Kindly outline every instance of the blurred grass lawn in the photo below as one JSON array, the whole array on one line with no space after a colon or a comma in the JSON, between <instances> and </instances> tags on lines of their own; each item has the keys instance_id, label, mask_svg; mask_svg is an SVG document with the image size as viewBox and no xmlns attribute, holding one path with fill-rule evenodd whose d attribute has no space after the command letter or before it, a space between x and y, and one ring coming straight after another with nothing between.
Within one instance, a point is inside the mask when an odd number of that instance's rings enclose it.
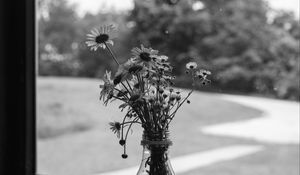
<instances>
[{"instance_id":1,"label":"blurred grass lawn","mask_svg":"<svg viewBox=\"0 0 300 175\"><path fill-rule=\"evenodd\" d=\"M56 174L72 175L79 174L96 173L134 166L140 162L141 155L139 142L140 138L140 129L136 130L129 139L128 148L129 159L123 161L120 157L122 150L119 146L116 138L109 130L107 123L112 120L120 120L123 114L117 108L118 104L113 104L108 107L103 106L99 99L99 88L100 80L79 78L73 78L39 77L37 82L38 98L38 111L37 126L39 143L38 152L38 165ZM171 127L171 134L174 144L171 149L171 156L175 157L186 154L238 144L244 144L263 145L267 148L261 152L235 160L220 163L198 169L184 174L189 175L196 175L200 174L211 175L299 175L299 145L281 145L260 143L250 140L211 136L202 134L198 129L202 126L219 123L248 119L260 116L261 111L230 102L226 101L220 99L217 94L195 93L191 98L191 104L186 104L178 113ZM83 137L76 145L81 152L76 152L76 156L72 157L63 151L61 144L70 143L70 148L65 148L70 150L75 137L85 133L94 133L96 137ZM88 139L96 139L88 147L80 148L79 144L90 143ZM92 147L101 151L101 153L94 153ZM63 161L69 161L63 166L59 166ZM63 141L70 139L72 141Z\"/></svg>"}]
</instances>

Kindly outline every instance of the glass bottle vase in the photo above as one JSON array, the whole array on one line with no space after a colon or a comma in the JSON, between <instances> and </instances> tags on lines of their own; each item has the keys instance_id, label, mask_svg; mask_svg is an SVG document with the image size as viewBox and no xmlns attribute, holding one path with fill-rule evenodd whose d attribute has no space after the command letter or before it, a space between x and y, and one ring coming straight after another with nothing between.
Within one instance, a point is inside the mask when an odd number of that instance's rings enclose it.
<instances>
[{"instance_id":1,"label":"glass bottle vase","mask_svg":"<svg viewBox=\"0 0 300 175\"><path fill-rule=\"evenodd\" d=\"M173 144L172 143L168 138L169 134L168 132L156 133L148 133L144 131L143 136L143 140L142 138L141 144L143 147L143 152L142 159L137 175L175 175L175 174L171 165L170 160L168 153L169 146Z\"/></svg>"}]
</instances>

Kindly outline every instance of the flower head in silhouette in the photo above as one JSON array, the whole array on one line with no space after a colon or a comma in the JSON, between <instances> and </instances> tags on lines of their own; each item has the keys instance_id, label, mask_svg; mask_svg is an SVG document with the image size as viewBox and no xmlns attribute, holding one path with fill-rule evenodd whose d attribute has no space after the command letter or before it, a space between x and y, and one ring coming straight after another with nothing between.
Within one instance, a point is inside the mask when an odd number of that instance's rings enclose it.
<instances>
[{"instance_id":1,"label":"flower head in silhouette","mask_svg":"<svg viewBox=\"0 0 300 175\"><path fill-rule=\"evenodd\" d=\"M121 123L119 122L111 122L108 124L112 127L109 128L111 129L113 133L117 134L118 139L120 136L121 127Z\"/></svg>"}]
</instances>

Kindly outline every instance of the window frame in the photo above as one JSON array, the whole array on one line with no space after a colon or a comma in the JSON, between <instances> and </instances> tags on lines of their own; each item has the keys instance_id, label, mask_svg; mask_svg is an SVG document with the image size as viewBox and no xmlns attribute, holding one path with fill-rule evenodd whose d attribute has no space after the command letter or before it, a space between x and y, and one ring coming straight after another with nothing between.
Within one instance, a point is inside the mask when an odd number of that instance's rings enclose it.
<instances>
[{"instance_id":1,"label":"window frame","mask_svg":"<svg viewBox=\"0 0 300 175\"><path fill-rule=\"evenodd\" d=\"M18 1L0 1L0 77L0 174L32 175L36 173L36 63L36 37L36 4L35 0L22 0Z\"/></svg>"}]
</instances>

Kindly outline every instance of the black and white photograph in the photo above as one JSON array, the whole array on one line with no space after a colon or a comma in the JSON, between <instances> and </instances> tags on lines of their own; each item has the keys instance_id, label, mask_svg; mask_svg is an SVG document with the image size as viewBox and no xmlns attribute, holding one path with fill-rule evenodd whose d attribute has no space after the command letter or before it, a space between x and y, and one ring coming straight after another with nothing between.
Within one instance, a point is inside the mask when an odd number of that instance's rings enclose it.
<instances>
[{"instance_id":1,"label":"black and white photograph","mask_svg":"<svg viewBox=\"0 0 300 175\"><path fill-rule=\"evenodd\" d=\"M0 2L0 106L0 175L263 175L299 175L300 105L300 45L299 0L36 0L23 0L19 3Z\"/></svg>"}]
</instances>

